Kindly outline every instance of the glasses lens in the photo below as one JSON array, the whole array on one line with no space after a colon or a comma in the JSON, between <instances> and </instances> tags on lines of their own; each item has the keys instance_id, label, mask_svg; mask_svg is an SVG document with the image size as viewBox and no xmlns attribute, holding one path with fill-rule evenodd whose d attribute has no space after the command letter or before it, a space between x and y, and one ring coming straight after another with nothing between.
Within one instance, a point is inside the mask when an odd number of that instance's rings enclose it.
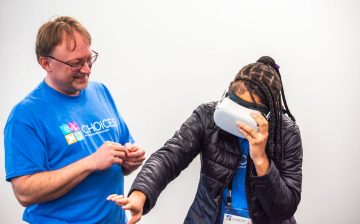
<instances>
[{"instance_id":1,"label":"glasses lens","mask_svg":"<svg viewBox=\"0 0 360 224\"><path fill-rule=\"evenodd\" d=\"M97 60L97 56L98 56L97 54L89 58L88 59L73 65L72 66L72 71L79 71L85 64L86 62L87 64L91 69L93 63Z\"/></svg>"},{"instance_id":2,"label":"glasses lens","mask_svg":"<svg viewBox=\"0 0 360 224\"><path fill-rule=\"evenodd\" d=\"M78 71L81 69L84 64L84 62L80 62L80 63L75 64L71 66L71 68L73 72Z\"/></svg>"}]
</instances>

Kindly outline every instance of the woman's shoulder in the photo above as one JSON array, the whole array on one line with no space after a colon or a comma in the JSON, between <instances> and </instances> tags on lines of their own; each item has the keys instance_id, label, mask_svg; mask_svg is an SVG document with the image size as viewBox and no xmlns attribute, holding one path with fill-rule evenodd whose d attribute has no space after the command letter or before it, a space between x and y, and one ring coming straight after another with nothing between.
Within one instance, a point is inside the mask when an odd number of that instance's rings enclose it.
<instances>
[{"instance_id":1,"label":"woman's shoulder","mask_svg":"<svg viewBox=\"0 0 360 224\"><path fill-rule=\"evenodd\" d=\"M198 106L195 110L196 111L210 112L213 113L216 107L217 102L215 101L210 101L212 102L203 103Z\"/></svg>"}]
</instances>

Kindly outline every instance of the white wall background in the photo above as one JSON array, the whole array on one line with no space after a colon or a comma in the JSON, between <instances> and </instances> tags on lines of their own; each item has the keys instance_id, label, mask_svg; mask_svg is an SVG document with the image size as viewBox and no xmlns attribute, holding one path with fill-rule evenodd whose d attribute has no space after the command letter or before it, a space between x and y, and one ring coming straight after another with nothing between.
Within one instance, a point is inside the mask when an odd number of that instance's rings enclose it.
<instances>
[{"instance_id":1,"label":"white wall background","mask_svg":"<svg viewBox=\"0 0 360 224\"><path fill-rule=\"evenodd\" d=\"M36 62L34 48L35 36L40 25L55 15L70 15L75 17L89 29L93 38L93 48L101 54L93 68L92 79L104 82L112 92L120 112L126 120L138 144L144 147L149 155L161 146L200 103L218 99L240 68L263 55L273 56L280 65L288 103L301 129L304 151L302 200L296 214L299 223L360 223L360 167L358 160L360 153L358 129L360 125L360 103L359 99L360 69L360 2L356 0L310 0L298 1L276 0L186 0L180 1L158 0L118 1L112 0L104 1L0 0L0 127L2 131L11 108L40 82L45 74ZM199 176L199 163L198 159L161 193L156 206L140 223L181 223L194 196ZM0 223L21 223L22 208L15 199L10 184L5 181L3 144L0 145ZM125 190L128 190L136 173L126 178Z\"/></svg>"}]
</instances>

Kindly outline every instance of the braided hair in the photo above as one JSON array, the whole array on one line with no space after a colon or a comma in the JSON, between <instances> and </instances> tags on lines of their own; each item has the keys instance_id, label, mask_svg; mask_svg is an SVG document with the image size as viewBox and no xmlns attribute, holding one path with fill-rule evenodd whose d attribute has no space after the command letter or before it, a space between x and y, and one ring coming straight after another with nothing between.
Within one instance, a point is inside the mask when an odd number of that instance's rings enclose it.
<instances>
[{"instance_id":1,"label":"braided hair","mask_svg":"<svg viewBox=\"0 0 360 224\"><path fill-rule=\"evenodd\" d=\"M291 120L295 121L295 117L291 114L286 101L279 68L279 67L271 57L268 56L264 56L259 58L256 63L249 64L242 68L230 84L229 90L241 94L247 90L250 94L252 101L256 104L254 94L260 98L261 102L269 108L270 115L268 116L269 126L269 135L266 150L267 154L272 158L277 165L282 165L283 156L282 141L282 118L283 114L287 114Z\"/></svg>"}]
</instances>

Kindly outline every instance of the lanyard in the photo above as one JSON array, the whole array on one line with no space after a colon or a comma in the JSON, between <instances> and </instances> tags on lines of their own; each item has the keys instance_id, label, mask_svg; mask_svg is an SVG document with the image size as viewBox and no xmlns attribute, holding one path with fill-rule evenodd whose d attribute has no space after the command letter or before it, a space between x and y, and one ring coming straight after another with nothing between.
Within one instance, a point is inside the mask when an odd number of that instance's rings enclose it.
<instances>
[{"instance_id":1,"label":"lanyard","mask_svg":"<svg viewBox=\"0 0 360 224\"><path fill-rule=\"evenodd\" d=\"M228 189L227 198L226 203L227 201L227 208L230 209L232 204L232 192L233 182L235 178L236 172L235 170L235 173L233 177L231 179L228 185ZM247 142L241 141L240 142L242 149L242 155L240 160L240 164L241 166L245 165L246 167L247 161L248 153L249 148L248 147L246 151L244 149L249 146L243 146ZM243 158L244 157L245 157L245 161L242 160ZM246 177L246 172L245 174L245 179ZM243 161L243 163L241 162Z\"/></svg>"},{"instance_id":2,"label":"lanyard","mask_svg":"<svg viewBox=\"0 0 360 224\"><path fill-rule=\"evenodd\" d=\"M228 186L227 202L227 206L229 210L231 208L232 198L232 183L233 179L232 178Z\"/></svg>"}]
</instances>

